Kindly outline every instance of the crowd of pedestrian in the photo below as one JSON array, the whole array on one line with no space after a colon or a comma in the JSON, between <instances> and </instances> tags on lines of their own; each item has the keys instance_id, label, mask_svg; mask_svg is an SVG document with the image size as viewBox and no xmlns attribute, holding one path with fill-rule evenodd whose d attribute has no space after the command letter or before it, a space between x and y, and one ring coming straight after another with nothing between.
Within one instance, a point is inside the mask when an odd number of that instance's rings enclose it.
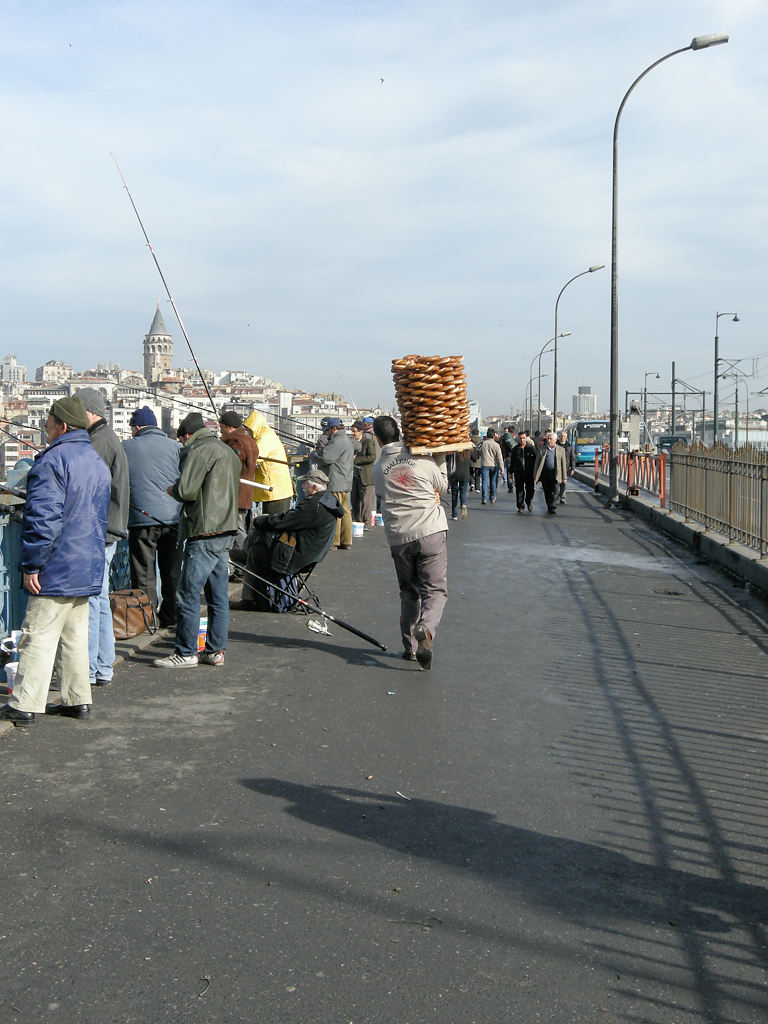
<instances>
[{"instance_id":1,"label":"crowd of pedestrian","mask_svg":"<svg viewBox=\"0 0 768 1024\"><path fill-rule=\"evenodd\" d=\"M476 431L465 449L444 455L416 455L403 443L397 422L389 415L355 420L348 436L339 418L327 417L318 443L306 453L301 500L294 504L294 484L284 446L261 412L254 412L244 421L235 411L221 414L218 438L196 411L179 422L175 440L160 430L151 408L137 408L130 419L132 438L121 443L108 425L102 396L88 387L53 403L46 424L47 443L28 473L20 565L29 599L19 643L19 662L13 694L0 710L0 719L29 726L41 712L83 719L90 715L92 686L109 686L116 654L109 596L110 569L118 541L127 537L132 585L146 592L161 627L175 630L174 652L154 660L155 667L167 669L224 664L231 610L268 610L295 574L312 569L331 548L344 552L352 546L352 522L371 524L379 508L399 587L402 657L430 669L434 643L447 598L447 519L441 496L450 489L451 520L467 519L467 492L478 489L482 506L496 503L498 486L506 480L519 514L532 511L536 483L541 484L548 515L566 502L567 477L574 472L573 453L566 434L549 432L537 442L526 430L506 427L500 441L491 427L482 440ZM243 599L230 602L228 593L232 560L243 566ZM199 651L201 591L208 607L205 646ZM45 706L52 675L56 674L61 700ZM260 503L261 515L252 516L253 503Z\"/></svg>"}]
</instances>

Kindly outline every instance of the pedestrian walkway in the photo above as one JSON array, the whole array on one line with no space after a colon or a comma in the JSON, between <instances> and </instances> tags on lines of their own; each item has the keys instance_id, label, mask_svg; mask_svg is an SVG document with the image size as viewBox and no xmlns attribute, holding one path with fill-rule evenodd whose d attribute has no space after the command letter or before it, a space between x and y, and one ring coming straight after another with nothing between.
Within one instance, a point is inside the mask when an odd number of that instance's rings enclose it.
<instances>
[{"instance_id":1,"label":"pedestrian walkway","mask_svg":"<svg viewBox=\"0 0 768 1024\"><path fill-rule=\"evenodd\" d=\"M52 719L2 735L4 882L0 1020L420 1024L424 1022L763 1024L768 1017L768 817L765 605L743 587L627 512L608 510L588 486L569 483L568 504L548 517L539 491L532 514L519 515L504 487L492 507L470 494L468 519L449 523L449 601L429 674L400 659L395 576L381 530L371 530L347 552L332 552L312 577L324 607L390 647L385 654L329 622L329 637L308 630L305 616L233 613L225 667L162 671L150 665L171 643L161 640L118 666L113 686L96 692L91 723Z\"/></svg>"}]
</instances>

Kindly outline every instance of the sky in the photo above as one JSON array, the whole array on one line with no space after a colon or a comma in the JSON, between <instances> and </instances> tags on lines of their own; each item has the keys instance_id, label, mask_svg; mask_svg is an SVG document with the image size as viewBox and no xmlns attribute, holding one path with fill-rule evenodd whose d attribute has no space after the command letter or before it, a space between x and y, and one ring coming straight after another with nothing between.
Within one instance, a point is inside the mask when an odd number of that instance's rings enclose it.
<instances>
[{"instance_id":1,"label":"sky","mask_svg":"<svg viewBox=\"0 0 768 1024\"><path fill-rule=\"evenodd\" d=\"M157 301L175 345L174 365L192 365L190 355L112 157L119 163L201 367L263 373L292 388L343 393L360 407L392 406L391 359L410 353L464 355L470 395L485 413L511 414L523 401L533 359L554 334L554 304L564 283L594 264L607 266L572 282L560 297L558 367L558 407L569 412L576 387L589 385L607 409L609 388L612 132L620 101L635 78L651 63L702 34L729 33L729 44L673 56L640 82L626 104L619 127L618 275L620 392L641 392L647 382L651 407L671 390L671 372L711 400L716 312L739 313L719 320L720 353L741 375L741 401L768 407L768 293L765 264L768 229L768 23L763 0L311 0L0 0L0 106L4 157L0 162L0 328L3 350L33 369L52 358L82 370L110 360L137 369ZM553 356L543 355L542 405L552 406ZM737 377L721 381L720 405L730 404Z\"/></svg>"}]
</instances>

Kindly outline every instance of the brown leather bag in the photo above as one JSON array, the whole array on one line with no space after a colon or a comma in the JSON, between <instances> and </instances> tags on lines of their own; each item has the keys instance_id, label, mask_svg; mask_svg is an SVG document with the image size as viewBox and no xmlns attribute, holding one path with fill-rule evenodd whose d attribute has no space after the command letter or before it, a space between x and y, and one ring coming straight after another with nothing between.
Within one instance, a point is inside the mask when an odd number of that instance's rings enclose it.
<instances>
[{"instance_id":1,"label":"brown leather bag","mask_svg":"<svg viewBox=\"0 0 768 1024\"><path fill-rule=\"evenodd\" d=\"M114 635L116 640L125 640L136 636L146 631L153 633L157 631L158 625L154 609L146 592L141 589L130 589L113 591L110 595L110 606L112 614Z\"/></svg>"}]
</instances>

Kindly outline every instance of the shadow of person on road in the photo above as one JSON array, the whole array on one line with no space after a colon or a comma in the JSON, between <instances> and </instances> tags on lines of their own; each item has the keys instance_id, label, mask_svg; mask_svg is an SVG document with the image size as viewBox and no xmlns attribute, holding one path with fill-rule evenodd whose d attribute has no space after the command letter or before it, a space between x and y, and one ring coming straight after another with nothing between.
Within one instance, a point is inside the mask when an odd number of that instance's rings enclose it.
<instances>
[{"instance_id":1,"label":"shadow of person on road","mask_svg":"<svg viewBox=\"0 0 768 1024\"><path fill-rule=\"evenodd\" d=\"M411 799L341 787L299 784L275 778L243 779L244 787L289 802L285 812L318 828L329 829L415 857L434 861L472 873L523 892L529 898L574 920L592 923L600 919L628 919L653 924L674 924L678 929L721 934L746 924L768 924L768 892L755 886L633 860L622 854L591 843L536 832L500 822L487 812L415 798Z\"/></svg>"}]
</instances>

